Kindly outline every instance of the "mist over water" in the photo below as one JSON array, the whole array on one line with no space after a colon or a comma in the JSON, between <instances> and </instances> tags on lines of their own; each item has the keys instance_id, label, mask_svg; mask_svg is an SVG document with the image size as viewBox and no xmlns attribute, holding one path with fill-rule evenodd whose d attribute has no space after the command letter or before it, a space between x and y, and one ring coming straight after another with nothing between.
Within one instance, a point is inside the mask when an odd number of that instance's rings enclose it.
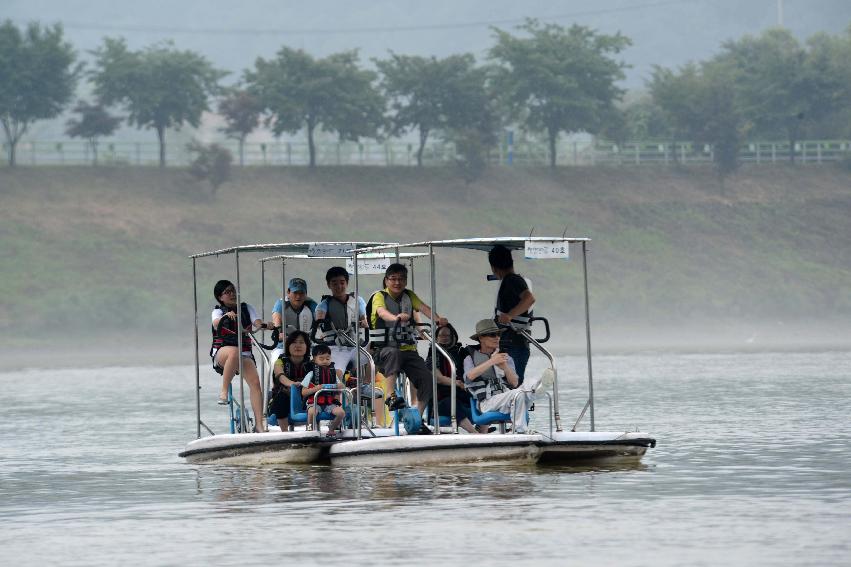
<instances>
[{"instance_id":1,"label":"mist over water","mask_svg":"<svg viewBox=\"0 0 851 567\"><path fill-rule=\"evenodd\" d=\"M324 466L253 468L186 465L176 454L194 435L193 367L176 367L31 370L0 374L0 385L10 396L0 453L0 540L6 560L23 566L57 559L67 565L112 565L124 561L145 565L257 564L279 562L325 563L333 548L349 564L427 563L509 565L518 562L641 565L843 565L851 548L847 527L851 512L851 427L843 401L851 397L850 352L690 355L656 354L598 357L595 362L596 424L599 430L643 430L659 439L640 465L618 468L515 467L335 468ZM563 420L568 428L587 396L584 357L559 357ZM217 432L225 431L224 410L214 405L219 377L202 367L202 416ZM540 372L542 360L533 355L531 372Z\"/></svg>"}]
</instances>

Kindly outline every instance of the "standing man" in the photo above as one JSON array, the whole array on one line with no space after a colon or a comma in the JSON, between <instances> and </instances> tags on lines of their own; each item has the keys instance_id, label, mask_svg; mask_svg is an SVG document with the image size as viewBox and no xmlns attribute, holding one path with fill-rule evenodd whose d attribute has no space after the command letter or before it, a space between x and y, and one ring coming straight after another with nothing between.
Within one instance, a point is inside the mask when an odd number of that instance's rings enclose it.
<instances>
[{"instance_id":1,"label":"standing man","mask_svg":"<svg viewBox=\"0 0 851 567\"><path fill-rule=\"evenodd\" d=\"M330 347L332 360L339 378L342 378L348 366L355 358L355 348L340 335L345 335L352 339L357 344L358 336L352 329L352 324L357 322L359 327L367 328L366 309L366 304L363 298L348 292L348 287L350 276L346 269L340 266L335 266L326 271L326 283L332 295L325 295L315 309L315 317L317 321L323 321L320 325L322 332L322 342Z\"/></svg>"},{"instance_id":2,"label":"standing man","mask_svg":"<svg viewBox=\"0 0 851 567\"><path fill-rule=\"evenodd\" d=\"M416 341L415 312L419 312L435 321L437 327L449 324L446 319L437 315L411 290L406 289L407 277L407 269L403 264L393 263L386 269L384 280L385 288L374 293L370 300L369 318L373 346L379 349L378 362L384 368L385 382L385 392L394 392L397 372L403 371L416 388L418 410L422 413L432 397L433 379L431 371L417 352ZM421 433L430 433L425 424Z\"/></svg>"},{"instance_id":3,"label":"standing man","mask_svg":"<svg viewBox=\"0 0 851 567\"><path fill-rule=\"evenodd\" d=\"M505 329L500 338L499 345L500 351L506 353L513 359L519 380L519 385L523 383L525 371L530 355L530 350L528 340L513 328L529 328L529 319L531 315L531 309L535 302L535 298L529 288L527 281L520 275L515 273L512 255L509 249L501 245L495 245L489 253L489 261L492 272L501 282L497 296L495 310L495 318L498 324Z\"/></svg>"},{"instance_id":4,"label":"standing man","mask_svg":"<svg viewBox=\"0 0 851 567\"><path fill-rule=\"evenodd\" d=\"M271 355L273 361L283 353L285 338L295 330L303 331L309 334L315 320L314 312L317 306L315 301L307 297L307 286L304 279L296 277L290 280L287 287L286 300L282 306L282 299L278 299L273 308L272 319L273 325L279 328L283 326L281 330L280 341Z\"/></svg>"}]
</instances>

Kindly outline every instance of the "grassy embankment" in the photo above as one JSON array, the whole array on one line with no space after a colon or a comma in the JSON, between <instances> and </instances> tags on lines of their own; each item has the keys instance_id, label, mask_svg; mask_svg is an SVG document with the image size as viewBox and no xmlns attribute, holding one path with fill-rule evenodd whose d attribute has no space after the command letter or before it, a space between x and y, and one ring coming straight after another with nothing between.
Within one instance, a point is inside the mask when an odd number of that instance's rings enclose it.
<instances>
[{"instance_id":1,"label":"grassy embankment","mask_svg":"<svg viewBox=\"0 0 851 567\"><path fill-rule=\"evenodd\" d=\"M66 336L70 342L95 346L96 336L139 338L155 346L188 344L192 304L189 253L250 242L365 239L401 241L468 236L524 235L534 227L536 235L567 233L592 237L590 267L592 314L597 332L650 344L649 333L682 338L682 329L706 328L708 335L735 332L720 342L743 344L768 327L794 341L798 322L840 324L851 316L851 174L835 166L750 166L729 180L723 193L710 169L617 168L491 169L482 180L466 186L453 170L401 168L248 169L237 172L214 198L183 171L142 168L38 168L0 169L0 226L3 298L0 302L0 324L7 339L5 348L40 345L44 337ZM485 257L452 252L438 262L439 279L449 292L441 295L440 311L454 314L464 327L490 309L493 291L484 284ZM580 262L572 260L567 273L550 261L518 266L534 280L541 315L565 306L557 320L570 328L570 343L580 344L581 297L570 288L580 282ZM205 326L209 287L218 276L233 277L232 263L199 263L201 322ZM258 270L253 257L243 264L247 299L258 304ZM293 266L309 278L312 295L319 296L325 264ZM416 287L426 294L427 269L423 262ZM267 291L278 288L277 271L267 278ZM378 284L374 277L363 284L371 290Z\"/></svg>"}]
</instances>

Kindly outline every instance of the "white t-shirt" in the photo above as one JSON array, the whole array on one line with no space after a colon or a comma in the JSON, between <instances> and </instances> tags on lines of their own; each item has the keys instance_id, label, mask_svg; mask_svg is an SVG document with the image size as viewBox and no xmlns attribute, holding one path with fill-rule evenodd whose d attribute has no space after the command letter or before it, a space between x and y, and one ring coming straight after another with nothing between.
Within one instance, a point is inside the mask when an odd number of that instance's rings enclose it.
<instances>
[{"instance_id":1,"label":"white t-shirt","mask_svg":"<svg viewBox=\"0 0 851 567\"><path fill-rule=\"evenodd\" d=\"M259 317L254 307L250 304L246 304L247 309L250 317L250 321L248 322L243 321L243 326L245 326L245 323L253 324L253 322L259 319ZM211 324L225 315L225 313L221 308L217 308L212 310ZM218 349L213 349L211 354L214 360ZM251 356L251 352L243 352L243 356Z\"/></svg>"},{"instance_id":2,"label":"white t-shirt","mask_svg":"<svg viewBox=\"0 0 851 567\"><path fill-rule=\"evenodd\" d=\"M250 317L249 323L253 323L255 321L259 319L259 317L254 307L250 304L246 304ZM226 313L221 309L217 308L212 311L211 323L214 323L216 320L221 318ZM244 325L247 322L243 322Z\"/></svg>"}]
</instances>

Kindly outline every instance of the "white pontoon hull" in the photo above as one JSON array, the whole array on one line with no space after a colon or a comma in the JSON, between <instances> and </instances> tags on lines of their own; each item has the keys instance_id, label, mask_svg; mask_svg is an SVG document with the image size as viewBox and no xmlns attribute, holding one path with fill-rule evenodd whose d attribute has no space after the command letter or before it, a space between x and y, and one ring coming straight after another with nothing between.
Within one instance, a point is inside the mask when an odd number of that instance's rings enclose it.
<instances>
[{"instance_id":1,"label":"white pontoon hull","mask_svg":"<svg viewBox=\"0 0 851 567\"><path fill-rule=\"evenodd\" d=\"M645 453L648 447L655 447L656 441L646 433L638 432L619 433L615 432L556 432L551 435L542 435L540 462L551 464L606 464L638 462Z\"/></svg>"},{"instance_id":2,"label":"white pontoon hull","mask_svg":"<svg viewBox=\"0 0 851 567\"><path fill-rule=\"evenodd\" d=\"M582 465L639 462L648 447L655 447L655 440L643 432L561 432L550 434L501 434L479 435L456 434L395 436L391 428L369 430L364 430L362 440L354 439L354 431L348 430L340 440L328 440L323 432L299 431L215 435L191 441L180 455L191 463L210 463L244 465L279 465L330 462L335 465L403 466L410 465L445 465L449 464L488 465L550 463Z\"/></svg>"},{"instance_id":3,"label":"white pontoon hull","mask_svg":"<svg viewBox=\"0 0 851 567\"><path fill-rule=\"evenodd\" d=\"M541 437L537 435L507 434L502 435L444 435L406 435L402 436L341 442L331 447L329 453L332 465L372 465L383 466L467 464L483 465L488 464L532 464L536 462L540 453L537 443Z\"/></svg>"},{"instance_id":4,"label":"white pontoon hull","mask_svg":"<svg viewBox=\"0 0 851 567\"><path fill-rule=\"evenodd\" d=\"M184 457L190 463L212 463L246 465L289 464L303 464L317 462L329 443L316 432L300 431L278 432L233 434L224 434L201 438L189 443L179 456Z\"/></svg>"}]
</instances>

